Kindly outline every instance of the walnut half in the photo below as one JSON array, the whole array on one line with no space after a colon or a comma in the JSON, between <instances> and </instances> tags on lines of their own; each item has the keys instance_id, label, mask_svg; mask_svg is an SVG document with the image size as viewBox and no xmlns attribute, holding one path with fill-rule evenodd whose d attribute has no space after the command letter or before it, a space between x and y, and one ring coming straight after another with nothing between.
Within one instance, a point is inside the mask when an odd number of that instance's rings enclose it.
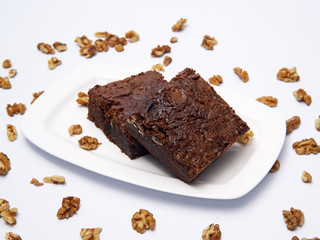
<instances>
[{"instance_id":1,"label":"walnut half","mask_svg":"<svg viewBox=\"0 0 320 240\"><path fill-rule=\"evenodd\" d=\"M70 196L68 197L63 198L62 203L62 207L58 210L57 215L58 218L61 219L72 217L79 209L80 207L80 199L76 197Z\"/></svg>"},{"instance_id":2,"label":"walnut half","mask_svg":"<svg viewBox=\"0 0 320 240\"><path fill-rule=\"evenodd\" d=\"M131 220L133 229L142 234L143 233L148 229L154 229L155 227L156 220L154 219L153 214L149 212L150 211L144 209L140 209L139 212L134 213L134 214Z\"/></svg>"},{"instance_id":3,"label":"walnut half","mask_svg":"<svg viewBox=\"0 0 320 240\"><path fill-rule=\"evenodd\" d=\"M320 152L320 147L313 138L308 138L310 139L306 139L293 143L293 145L292 145L296 152L296 153L300 155L314 153L312 154L316 154Z\"/></svg>"},{"instance_id":4,"label":"walnut half","mask_svg":"<svg viewBox=\"0 0 320 240\"><path fill-rule=\"evenodd\" d=\"M300 126L301 122L300 118L299 116L295 116L287 120L286 121L286 133L288 134L292 132L294 130Z\"/></svg>"}]
</instances>

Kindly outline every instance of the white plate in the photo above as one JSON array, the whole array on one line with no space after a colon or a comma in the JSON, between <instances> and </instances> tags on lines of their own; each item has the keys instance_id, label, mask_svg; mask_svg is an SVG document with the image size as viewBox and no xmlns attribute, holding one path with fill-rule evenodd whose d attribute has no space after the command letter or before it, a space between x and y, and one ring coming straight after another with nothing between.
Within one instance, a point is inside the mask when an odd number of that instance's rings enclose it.
<instances>
[{"instance_id":1,"label":"white plate","mask_svg":"<svg viewBox=\"0 0 320 240\"><path fill-rule=\"evenodd\" d=\"M269 171L279 154L285 139L285 122L276 111L256 101L250 100L220 87L214 88L223 97L248 124L256 135L245 145L236 143L212 164L191 184L187 184L175 178L155 159L149 155L131 160L119 150L117 146L109 142L100 129L96 128L94 124L87 119L87 108L76 103L77 95L80 91L86 92L97 83L103 85L109 82L122 79L133 74L139 73L142 69L121 66L103 65L89 65L73 72L59 81L51 88L43 93L28 110L23 118L21 129L27 139L43 150L61 159L97 173L116 179L148 188L180 195L212 199L232 199L241 197L253 189L265 176ZM86 135L97 137L102 144L96 150L88 151L81 149L78 144L78 139ZM81 124L84 132L80 135L69 136L68 127L72 124Z\"/></svg>"}]
</instances>

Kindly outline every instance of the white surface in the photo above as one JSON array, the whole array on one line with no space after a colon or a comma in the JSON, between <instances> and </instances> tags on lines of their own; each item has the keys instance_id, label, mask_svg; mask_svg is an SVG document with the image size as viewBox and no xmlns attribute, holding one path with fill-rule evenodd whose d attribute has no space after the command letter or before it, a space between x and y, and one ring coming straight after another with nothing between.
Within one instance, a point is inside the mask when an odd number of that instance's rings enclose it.
<instances>
[{"instance_id":1,"label":"white surface","mask_svg":"<svg viewBox=\"0 0 320 240\"><path fill-rule=\"evenodd\" d=\"M222 233L222 239L291 239L293 235L310 238L320 236L319 217L320 168L319 155L297 156L292 147L293 142L312 137L320 144L319 132L315 130L314 121L320 114L319 88L320 22L320 2L316 0L300 1L167 1L156 2L148 1L52 1L3 1L0 10L1 21L0 62L9 57L19 74L11 81L13 89L7 90L0 89L0 150L9 156L12 168L7 176L0 178L0 197L9 200L11 206L18 208L17 225L9 226L0 220L0 239L9 231L17 233L24 239L80 239L79 232L82 227L102 227L101 239L201 239L202 229L211 223L219 223ZM214 200L190 198L143 188L94 173L63 161L41 150L26 139L20 129L22 115L8 116L5 109L7 104L24 102L29 110L33 92L47 90L66 74L90 63L102 63L133 66L146 70L163 59L150 58L151 49L159 44L168 44L171 36L178 36L179 42L171 45L173 62L165 70L176 73L186 67L192 67L206 79L219 73L225 81L219 88L232 90L251 99L271 95L280 99L275 110L285 119L299 114L302 122L299 128L286 137L284 146L278 158L281 164L279 172L267 175L260 184L245 196L234 200ZM119 53L111 49L106 53L100 53L92 59L81 57L74 39L84 34L93 39L96 31L107 31L122 36L132 28L142 36L139 42L126 45L124 52ZM157 222L156 229L141 235L131 229L131 215L140 208L145 208L153 212ZM64 63L51 72L47 66L47 60L52 57L39 52L36 48L38 42L51 43L55 41L67 42L69 48L66 52L54 54ZM55 217L63 196L77 195L81 200L80 210L73 218L60 221ZM305 214L305 224L292 232L287 230L280 211L291 207L300 208ZM281 67L297 67L301 80L296 83L284 83L276 79L276 73ZM54 174L65 175L67 183L62 186L46 184L40 188L29 184L32 177L40 179ZM299 88L303 88L314 98L310 107L296 101L291 92ZM206 51L200 45L204 34L215 36L218 41L214 51ZM14 142L7 141L5 126L8 122L18 127L18 139ZM237 65L248 71L251 80L244 84L231 70ZM173 33L170 28L181 16L189 20L183 32ZM304 169L314 176L312 184L304 184L300 177ZM0 76L7 75L7 70L0 67Z\"/></svg>"},{"instance_id":2,"label":"white surface","mask_svg":"<svg viewBox=\"0 0 320 240\"><path fill-rule=\"evenodd\" d=\"M76 165L100 174L130 183L157 190L187 196L214 199L232 199L241 197L253 189L269 171L279 154L284 142L286 129L284 121L277 112L253 100L247 99L235 93L217 88L223 97L248 124L256 136L247 144L235 144L191 184L186 184L173 176L161 166L150 156L145 156L132 161L113 144L107 140L100 129L87 119L87 108L79 106L75 101L78 91L86 92L97 84L103 85L139 73L141 69L133 69L129 67L118 65L100 65L86 65L64 77L42 95L29 109L23 119L21 126L22 132L32 143L51 154ZM96 151L85 151L79 147L77 140L86 135L97 137L102 144ZM70 124L80 124L85 132L79 136L70 137L67 130Z\"/></svg>"}]
</instances>

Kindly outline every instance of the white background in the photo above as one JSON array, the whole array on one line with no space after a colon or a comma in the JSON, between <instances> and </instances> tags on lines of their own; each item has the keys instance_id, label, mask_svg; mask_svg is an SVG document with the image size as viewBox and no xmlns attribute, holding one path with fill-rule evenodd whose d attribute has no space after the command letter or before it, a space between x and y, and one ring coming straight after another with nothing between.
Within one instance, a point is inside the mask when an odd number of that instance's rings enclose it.
<instances>
[{"instance_id":1,"label":"white background","mask_svg":"<svg viewBox=\"0 0 320 240\"><path fill-rule=\"evenodd\" d=\"M2 1L0 9L0 62L7 58L11 59L13 66L19 73L11 80L12 88L8 90L0 89L0 152L7 154L11 161L11 169L7 176L0 176L0 197L9 201L11 207L18 207L17 224L11 227L0 220L0 239L9 231L19 234L24 239L80 239L80 229L86 227L103 227L100 239L201 239L202 229L212 223L219 224L222 232L222 239L290 239L294 236L311 238L320 235L319 215L320 166L319 155L298 156L292 148L293 142L312 137L320 144L320 133L315 129L314 121L320 114L319 78L320 34L320 1L299 1L141 1ZM275 109L286 119L298 114L302 121L301 126L287 137L279 158L281 165L279 172L267 175L259 185L244 197L233 200L209 200L179 196L147 189L105 177L67 163L44 152L25 139L19 128L23 115L9 117L6 112L6 104L25 103L28 111L32 97L32 93L47 89L59 79L75 69L90 63L105 63L136 66L148 70L163 59L150 58L151 49L159 44L170 44L172 48L170 55L174 61L165 69L176 73L187 67L194 68L205 80L215 74L220 74L224 81L220 87L234 90L253 99L270 95L278 98L279 102ZM119 53L112 49L105 53L100 53L90 59L80 56L74 38L84 35L95 40L94 32L105 31L121 36L132 29L139 33L141 38L139 42L128 44L123 52ZM157 220L156 229L141 235L131 229L131 217L140 207L150 210ZM55 54L63 63L54 70L48 70L47 61L51 56L39 52L36 47L39 42L52 43L56 41L68 43L68 51ZM76 215L66 220L57 220L56 213L61 205L61 198L73 195L81 198L81 207ZM292 207L300 209L305 213L305 224L292 232L286 229L281 212ZM66 176L67 183L62 186L46 184L40 188L28 183L33 177L40 179L55 174ZM281 67L295 67L300 75L300 82L286 83L277 80L276 74ZM314 101L310 106L296 101L291 93L299 88L304 88ZM213 51L208 51L199 46L205 33L219 40ZM6 134L6 126L9 122L18 128L18 140L9 143ZM250 80L244 84L233 72L233 68L238 66L248 71ZM172 32L171 27L181 16L189 20L182 32ZM305 169L314 177L311 185L301 182L301 174ZM168 43L172 36L178 36L178 42L174 44ZM8 71L0 67L0 76L6 76Z\"/></svg>"}]
</instances>

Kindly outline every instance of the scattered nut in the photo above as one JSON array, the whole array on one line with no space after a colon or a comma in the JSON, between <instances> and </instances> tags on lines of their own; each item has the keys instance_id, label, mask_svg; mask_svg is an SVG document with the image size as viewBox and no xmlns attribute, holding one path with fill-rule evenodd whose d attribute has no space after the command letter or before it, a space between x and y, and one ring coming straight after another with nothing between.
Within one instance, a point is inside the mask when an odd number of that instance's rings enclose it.
<instances>
[{"instance_id":1,"label":"scattered nut","mask_svg":"<svg viewBox=\"0 0 320 240\"><path fill-rule=\"evenodd\" d=\"M3 213L1 212L6 211L10 209L10 206L8 201L4 199L0 199L0 213Z\"/></svg>"},{"instance_id":2,"label":"scattered nut","mask_svg":"<svg viewBox=\"0 0 320 240\"><path fill-rule=\"evenodd\" d=\"M201 46L205 48L207 50L212 50L214 49L214 45L216 45L218 43L216 39L213 37L208 36L210 35L205 35L203 38Z\"/></svg>"},{"instance_id":3,"label":"scattered nut","mask_svg":"<svg viewBox=\"0 0 320 240\"><path fill-rule=\"evenodd\" d=\"M21 240L21 237L17 234L11 232L7 232L9 233L6 233L5 238L5 240Z\"/></svg>"},{"instance_id":4,"label":"scattered nut","mask_svg":"<svg viewBox=\"0 0 320 240\"><path fill-rule=\"evenodd\" d=\"M115 50L119 52L120 52L124 50L124 48L122 44L116 44L115 46Z\"/></svg>"},{"instance_id":5,"label":"scattered nut","mask_svg":"<svg viewBox=\"0 0 320 240\"><path fill-rule=\"evenodd\" d=\"M19 104L15 103L12 105L8 104L6 108L7 112L7 113L11 118L14 114L18 114L19 113L23 115L24 114L26 110L26 106L24 104L20 103Z\"/></svg>"},{"instance_id":6,"label":"scattered nut","mask_svg":"<svg viewBox=\"0 0 320 240\"><path fill-rule=\"evenodd\" d=\"M42 42L37 45L38 50L39 50L44 53L47 54L53 54L55 53L54 49L52 49L51 45L50 45Z\"/></svg>"},{"instance_id":7,"label":"scattered nut","mask_svg":"<svg viewBox=\"0 0 320 240\"><path fill-rule=\"evenodd\" d=\"M76 134L80 134L82 133L82 129L81 125L78 124L74 125L76 124L72 124L68 129L69 134L72 135Z\"/></svg>"},{"instance_id":8,"label":"scattered nut","mask_svg":"<svg viewBox=\"0 0 320 240\"><path fill-rule=\"evenodd\" d=\"M2 65L4 69L5 68L9 68L13 65L11 65L11 61L9 59L5 59Z\"/></svg>"},{"instance_id":9,"label":"scattered nut","mask_svg":"<svg viewBox=\"0 0 320 240\"><path fill-rule=\"evenodd\" d=\"M12 208L1 212L0 215L7 224L14 225L16 224L16 217L15 217L17 213L17 208Z\"/></svg>"},{"instance_id":10,"label":"scattered nut","mask_svg":"<svg viewBox=\"0 0 320 240\"><path fill-rule=\"evenodd\" d=\"M80 235L82 239L83 240L100 240L100 239L99 235L102 230L102 228L82 228L80 234Z\"/></svg>"},{"instance_id":11,"label":"scattered nut","mask_svg":"<svg viewBox=\"0 0 320 240\"><path fill-rule=\"evenodd\" d=\"M221 232L218 224L211 224L203 230L202 237L203 240L220 240L221 236Z\"/></svg>"},{"instance_id":12,"label":"scattered nut","mask_svg":"<svg viewBox=\"0 0 320 240\"><path fill-rule=\"evenodd\" d=\"M94 43L94 44L96 47L97 52L108 51L109 49L107 41L101 39L97 39Z\"/></svg>"},{"instance_id":13,"label":"scattered nut","mask_svg":"<svg viewBox=\"0 0 320 240\"><path fill-rule=\"evenodd\" d=\"M0 77L0 87L2 87L4 89L9 89L11 88L11 84L9 78L7 77L3 77L5 78Z\"/></svg>"},{"instance_id":14,"label":"scattered nut","mask_svg":"<svg viewBox=\"0 0 320 240\"><path fill-rule=\"evenodd\" d=\"M9 70L9 77L11 78L15 77L16 73L17 75L17 70L13 68Z\"/></svg>"},{"instance_id":15,"label":"scattered nut","mask_svg":"<svg viewBox=\"0 0 320 240\"><path fill-rule=\"evenodd\" d=\"M303 177L301 177L303 182L306 183L311 183L312 179L312 176L308 173L309 172L303 171L302 176Z\"/></svg>"},{"instance_id":16,"label":"scattered nut","mask_svg":"<svg viewBox=\"0 0 320 240\"><path fill-rule=\"evenodd\" d=\"M48 66L50 70L56 69L55 68L59 65L61 65L62 61L55 57L52 57L52 58L48 60Z\"/></svg>"},{"instance_id":17,"label":"scattered nut","mask_svg":"<svg viewBox=\"0 0 320 240\"><path fill-rule=\"evenodd\" d=\"M134 214L131 220L133 229L142 234L148 229L154 229L155 227L156 220L155 219L153 216L153 214L149 212L150 211L144 209L140 209L139 212L134 213Z\"/></svg>"},{"instance_id":18,"label":"scattered nut","mask_svg":"<svg viewBox=\"0 0 320 240\"><path fill-rule=\"evenodd\" d=\"M250 138L254 137L254 134L252 130L250 130L248 131L240 137L237 141L237 142L245 144L249 141Z\"/></svg>"},{"instance_id":19,"label":"scattered nut","mask_svg":"<svg viewBox=\"0 0 320 240\"><path fill-rule=\"evenodd\" d=\"M65 178L62 176L55 175L48 177L44 177L43 180L46 184L47 183L60 184L64 184L65 182Z\"/></svg>"},{"instance_id":20,"label":"scattered nut","mask_svg":"<svg viewBox=\"0 0 320 240\"><path fill-rule=\"evenodd\" d=\"M285 222L287 226L287 229L292 231L292 230L296 229L297 226L302 226L304 221L304 214L301 210L297 209L295 209L292 207L291 206L290 211L284 210L282 212Z\"/></svg>"},{"instance_id":21,"label":"scattered nut","mask_svg":"<svg viewBox=\"0 0 320 240\"><path fill-rule=\"evenodd\" d=\"M30 181L30 184L32 184L36 186L42 186L45 184L40 182L35 178L31 178L33 179Z\"/></svg>"},{"instance_id":22,"label":"scattered nut","mask_svg":"<svg viewBox=\"0 0 320 240\"><path fill-rule=\"evenodd\" d=\"M296 98L299 101L303 101L309 106L311 104L312 100L311 96L306 93L305 90L301 89L297 89L299 90L293 92L293 94Z\"/></svg>"},{"instance_id":23,"label":"scattered nut","mask_svg":"<svg viewBox=\"0 0 320 240\"><path fill-rule=\"evenodd\" d=\"M44 91L39 91L41 92L35 92L32 94L33 98L33 100L31 102L32 105L34 102Z\"/></svg>"},{"instance_id":24,"label":"scattered nut","mask_svg":"<svg viewBox=\"0 0 320 240\"><path fill-rule=\"evenodd\" d=\"M66 51L67 49L67 44L59 42L57 42L57 41L53 43L53 47L59 52Z\"/></svg>"},{"instance_id":25,"label":"scattered nut","mask_svg":"<svg viewBox=\"0 0 320 240\"><path fill-rule=\"evenodd\" d=\"M165 70L164 71L164 66L161 64L155 64L157 65L153 65L152 68L154 70L160 71L164 72Z\"/></svg>"},{"instance_id":26,"label":"scattered nut","mask_svg":"<svg viewBox=\"0 0 320 240\"><path fill-rule=\"evenodd\" d=\"M310 139L306 139L299 141L296 142L292 145L295 150L297 154L302 155L306 155L311 153L316 154L320 152L320 147L313 138L308 138Z\"/></svg>"},{"instance_id":27,"label":"scattered nut","mask_svg":"<svg viewBox=\"0 0 320 240\"><path fill-rule=\"evenodd\" d=\"M88 39L84 34L82 37L76 37L75 42L78 43L79 47L82 48L84 47L92 44L92 40Z\"/></svg>"},{"instance_id":28,"label":"scattered nut","mask_svg":"<svg viewBox=\"0 0 320 240\"><path fill-rule=\"evenodd\" d=\"M72 217L79 209L80 207L80 199L76 197L70 196L68 197L63 198L62 203L62 207L58 210L57 215L58 218L61 219Z\"/></svg>"},{"instance_id":29,"label":"scattered nut","mask_svg":"<svg viewBox=\"0 0 320 240\"><path fill-rule=\"evenodd\" d=\"M279 170L280 166L280 163L277 159L274 164L270 170L271 173L273 173Z\"/></svg>"},{"instance_id":30,"label":"scattered nut","mask_svg":"<svg viewBox=\"0 0 320 240\"><path fill-rule=\"evenodd\" d=\"M135 42L139 40L139 34L138 34L133 30L131 30L125 34L125 37L130 39L129 42L131 43Z\"/></svg>"},{"instance_id":31,"label":"scattered nut","mask_svg":"<svg viewBox=\"0 0 320 240\"><path fill-rule=\"evenodd\" d=\"M187 19L181 18L177 21L177 23L172 26L172 30L175 31L181 31L183 29L184 25L187 21Z\"/></svg>"},{"instance_id":32,"label":"scattered nut","mask_svg":"<svg viewBox=\"0 0 320 240\"><path fill-rule=\"evenodd\" d=\"M86 93L82 92L79 92L78 95L78 99L76 101L77 103L83 106L87 106L89 101L89 97Z\"/></svg>"},{"instance_id":33,"label":"scattered nut","mask_svg":"<svg viewBox=\"0 0 320 240\"><path fill-rule=\"evenodd\" d=\"M221 84L222 82L223 84L223 80L221 76L219 75L214 75L210 78L209 79L209 83L217 86Z\"/></svg>"},{"instance_id":34,"label":"scattered nut","mask_svg":"<svg viewBox=\"0 0 320 240\"><path fill-rule=\"evenodd\" d=\"M236 67L233 69L234 71L240 78L243 82L248 82L249 78L247 71L242 71L244 70L239 67Z\"/></svg>"},{"instance_id":35,"label":"scattered nut","mask_svg":"<svg viewBox=\"0 0 320 240\"><path fill-rule=\"evenodd\" d=\"M110 35L112 35L107 32L96 32L95 35L97 38L109 38Z\"/></svg>"},{"instance_id":36,"label":"scattered nut","mask_svg":"<svg viewBox=\"0 0 320 240\"><path fill-rule=\"evenodd\" d=\"M320 114L319 116L315 121L315 126L318 131L320 131Z\"/></svg>"},{"instance_id":37,"label":"scattered nut","mask_svg":"<svg viewBox=\"0 0 320 240\"><path fill-rule=\"evenodd\" d=\"M297 73L296 68L297 67L294 67L290 69L286 68L281 68L277 74L277 78L282 81L289 82L294 82L299 81L300 77Z\"/></svg>"},{"instance_id":38,"label":"scattered nut","mask_svg":"<svg viewBox=\"0 0 320 240\"><path fill-rule=\"evenodd\" d=\"M81 48L80 51L79 50L81 56L86 56L84 57L89 58L93 57L96 53L96 46L91 44L89 45L87 45Z\"/></svg>"},{"instance_id":39,"label":"scattered nut","mask_svg":"<svg viewBox=\"0 0 320 240\"><path fill-rule=\"evenodd\" d=\"M161 45L163 46L158 45L158 46L152 49L151 54L152 57L160 57L166 53L170 53L171 51L171 50L170 46L166 45Z\"/></svg>"},{"instance_id":40,"label":"scattered nut","mask_svg":"<svg viewBox=\"0 0 320 240\"><path fill-rule=\"evenodd\" d=\"M15 127L16 126L10 125L12 124L7 124L7 134L8 138L11 142L16 140L17 136L17 131Z\"/></svg>"},{"instance_id":41,"label":"scattered nut","mask_svg":"<svg viewBox=\"0 0 320 240\"><path fill-rule=\"evenodd\" d=\"M10 164L10 160L7 156L7 155L1 152L0 153L0 175L7 175L7 174L11 168ZM0 211L1 209L1 198L0 200Z\"/></svg>"},{"instance_id":42,"label":"scattered nut","mask_svg":"<svg viewBox=\"0 0 320 240\"><path fill-rule=\"evenodd\" d=\"M287 120L286 121L286 132L287 134L291 133L291 132L299 127L301 123L300 117L299 116L295 116Z\"/></svg>"},{"instance_id":43,"label":"scattered nut","mask_svg":"<svg viewBox=\"0 0 320 240\"><path fill-rule=\"evenodd\" d=\"M270 107L276 107L278 102L278 99L274 97L270 96L264 96L262 97L256 99L256 100Z\"/></svg>"},{"instance_id":44,"label":"scattered nut","mask_svg":"<svg viewBox=\"0 0 320 240\"><path fill-rule=\"evenodd\" d=\"M78 142L81 148L85 149L86 150L94 150L100 145L102 144L98 142L97 138L92 137L88 136L84 136L84 137L78 140Z\"/></svg>"},{"instance_id":45,"label":"scattered nut","mask_svg":"<svg viewBox=\"0 0 320 240\"><path fill-rule=\"evenodd\" d=\"M164 60L163 61L164 66L167 66L172 62L172 58L168 56L165 56Z\"/></svg>"},{"instance_id":46,"label":"scattered nut","mask_svg":"<svg viewBox=\"0 0 320 240\"><path fill-rule=\"evenodd\" d=\"M175 43L178 42L178 38L176 37L172 37L170 40L171 43Z\"/></svg>"}]
</instances>

